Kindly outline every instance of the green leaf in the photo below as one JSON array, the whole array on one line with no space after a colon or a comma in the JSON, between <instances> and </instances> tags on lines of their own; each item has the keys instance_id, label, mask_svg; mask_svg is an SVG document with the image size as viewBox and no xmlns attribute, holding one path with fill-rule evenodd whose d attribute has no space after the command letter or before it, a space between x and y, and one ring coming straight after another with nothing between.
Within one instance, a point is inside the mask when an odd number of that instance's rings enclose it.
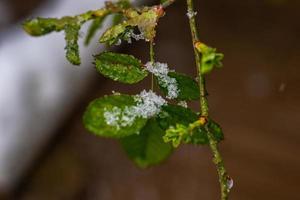
<instances>
[{"instance_id":1,"label":"green leaf","mask_svg":"<svg viewBox=\"0 0 300 200\"><path fill-rule=\"evenodd\" d=\"M171 145L164 142L162 138L164 135L164 131L160 127L155 119L150 119L145 126L141 131L139 135L134 135L126 137L121 139L121 144L131 160L133 160L136 165L142 168L149 167L149 166L158 164L163 161L171 154L173 149Z\"/></svg>"},{"instance_id":2,"label":"green leaf","mask_svg":"<svg viewBox=\"0 0 300 200\"><path fill-rule=\"evenodd\" d=\"M59 32L57 31L65 30L66 50L66 57L69 61L70 62L75 65L79 65L80 63L79 50L78 41L79 35L79 31L81 26L81 22L79 17L64 17L60 19L52 18L38 18L30 20L27 20L23 25L23 29L29 34L33 36L41 36L49 33L55 31Z\"/></svg>"},{"instance_id":3,"label":"green leaf","mask_svg":"<svg viewBox=\"0 0 300 200\"><path fill-rule=\"evenodd\" d=\"M112 22L113 26L114 26L122 22L124 18L123 14L119 13L117 13L113 15L113 19Z\"/></svg>"},{"instance_id":4,"label":"green leaf","mask_svg":"<svg viewBox=\"0 0 300 200\"><path fill-rule=\"evenodd\" d=\"M195 46L198 51L202 54L201 61L201 72L202 74L206 74L212 71L214 67L219 68L223 67L222 66L222 62L221 62L224 56L223 54L219 53L217 53L215 48L212 48L208 46L203 43L198 42Z\"/></svg>"},{"instance_id":5,"label":"green leaf","mask_svg":"<svg viewBox=\"0 0 300 200\"><path fill-rule=\"evenodd\" d=\"M188 128L189 124L193 123L198 120L198 115L190 109L175 105L168 105L162 107L162 110L157 119L162 129L167 130L171 127L176 127L178 123L184 126ZM196 128L192 135L193 136L186 139L187 143L196 144L208 144L208 140L205 129L203 128Z\"/></svg>"},{"instance_id":6,"label":"green leaf","mask_svg":"<svg viewBox=\"0 0 300 200\"><path fill-rule=\"evenodd\" d=\"M153 8L149 9L142 10L142 13L139 14L136 10L131 9L127 9L126 16L128 19L119 24L113 26L105 31L103 35L100 38L100 43L106 43L109 45L113 45L119 43L120 40L125 39L127 40L128 35L126 34L128 33L136 27L138 27L141 33L147 42L148 41L152 41L154 38L156 33L155 29L157 25L158 20L161 16L163 13L162 14Z\"/></svg>"},{"instance_id":7,"label":"green leaf","mask_svg":"<svg viewBox=\"0 0 300 200\"><path fill-rule=\"evenodd\" d=\"M153 9L150 9L150 10L143 12L139 15L129 20L127 23L132 26L138 26L139 29L142 34L147 41L152 41L154 38L156 33L155 29L157 25L157 20L158 22L159 17L161 17L157 11Z\"/></svg>"},{"instance_id":8,"label":"green leaf","mask_svg":"<svg viewBox=\"0 0 300 200\"><path fill-rule=\"evenodd\" d=\"M174 78L176 79L177 85L179 92L179 93L176 99L179 100L198 100L200 97L199 87L196 81L194 80L190 77L186 75L180 73L174 72L169 72L168 75L169 77ZM164 95L166 95L168 94L168 90L165 84L162 84L162 82L158 81L157 82Z\"/></svg>"},{"instance_id":9,"label":"green leaf","mask_svg":"<svg viewBox=\"0 0 300 200\"><path fill-rule=\"evenodd\" d=\"M65 32L66 48L65 46L66 52L66 57L69 61L71 63L75 65L80 65L81 61L80 62L79 47L78 42L80 27L80 25L75 24L65 25Z\"/></svg>"},{"instance_id":10,"label":"green leaf","mask_svg":"<svg viewBox=\"0 0 300 200\"><path fill-rule=\"evenodd\" d=\"M169 128L170 126L174 126L179 123L185 125L192 123L198 119L198 115L195 113L189 108L185 108L181 106L174 105L168 104L170 105L163 106L161 111L157 119L160 126L165 130Z\"/></svg>"},{"instance_id":11,"label":"green leaf","mask_svg":"<svg viewBox=\"0 0 300 200\"><path fill-rule=\"evenodd\" d=\"M114 53L110 52L104 52L94 57L97 71L104 75L105 76L119 82L131 84L136 83L144 79L148 74L148 72L141 67L143 66L141 62L141 61L137 59L130 55Z\"/></svg>"},{"instance_id":12,"label":"green leaf","mask_svg":"<svg viewBox=\"0 0 300 200\"><path fill-rule=\"evenodd\" d=\"M216 140L219 142L223 140L224 140L224 136L221 126L211 119L209 119L208 126L209 129L213 134Z\"/></svg>"},{"instance_id":13,"label":"green leaf","mask_svg":"<svg viewBox=\"0 0 300 200\"><path fill-rule=\"evenodd\" d=\"M102 26L103 22L107 15L103 16L99 18L97 18L94 20L93 21L88 30L88 31L85 41L85 45L88 45L93 37L96 33Z\"/></svg>"},{"instance_id":14,"label":"green leaf","mask_svg":"<svg viewBox=\"0 0 300 200\"><path fill-rule=\"evenodd\" d=\"M87 130L99 136L114 138L120 138L135 134L136 134L143 128L147 121L147 119L136 117L132 123L125 126L122 123L121 118L125 115L124 112L125 109L131 106L135 106L136 104L133 96L127 95L113 95L109 96L104 96L103 98L97 99L90 103L84 114L83 119L84 124ZM109 123L105 117L105 113L114 113L116 109L121 112L114 115L115 119L114 123Z\"/></svg>"},{"instance_id":15,"label":"green leaf","mask_svg":"<svg viewBox=\"0 0 300 200\"><path fill-rule=\"evenodd\" d=\"M41 36L50 33L54 31L58 32L64 30L67 25L76 25L74 24L80 25L86 21L87 19L88 21L91 14L87 12L86 16L76 16L74 17L66 16L59 19L57 18L37 18L29 20L26 20L23 24L23 29L29 34L33 36Z\"/></svg>"},{"instance_id":16,"label":"green leaf","mask_svg":"<svg viewBox=\"0 0 300 200\"><path fill-rule=\"evenodd\" d=\"M57 25L57 19L53 18L35 18L37 19L28 20L23 23L23 29L29 34L33 36L39 36L47 34L53 31L57 31L58 30Z\"/></svg>"},{"instance_id":17,"label":"green leaf","mask_svg":"<svg viewBox=\"0 0 300 200\"><path fill-rule=\"evenodd\" d=\"M108 45L112 45L116 44L125 36L127 32L129 32L131 28L125 23L121 23L114 26L105 31L103 35L100 38L100 43L107 43Z\"/></svg>"},{"instance_id":18,"label":"green leaf","mask_svg":"<svg viewBox=\"0 0 300 200\"><path fill-rule=\"evenodd\" d=\"M117 7L119 7L123 9L127 9L131 7L130 1L128 0L120 0L116 3Z\"/></svg>"},{"instance_id":19,"label":"green leaf","mask_svg":"<svg viewBox=\"0 0 300 200\"><path fill-rule=\"evenodd\" d=\"M179 106L173 105L162 106L162 112L158 115L157 120L162 129L167 130L171 128L169 137L170 139L174 138L189 144L201 145L208 144L207 132L204 127L198 127L194 129L192 134L185 135L181 134L183 130L188 128L190 124L192 124L198 120L198 115L190 109ZM208 126L210 130L218 141L223 140L223 133L219 125L213 121L209 119ZM177 142L179 141L175 141L175 143Z\"/></svg>"}]
</instances>

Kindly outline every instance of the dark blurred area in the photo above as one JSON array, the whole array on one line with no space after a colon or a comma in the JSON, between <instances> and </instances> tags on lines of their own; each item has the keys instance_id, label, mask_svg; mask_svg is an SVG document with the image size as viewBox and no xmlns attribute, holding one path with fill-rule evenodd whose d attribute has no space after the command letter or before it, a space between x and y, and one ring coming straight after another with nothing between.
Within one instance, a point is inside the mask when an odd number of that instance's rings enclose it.
<instances>
[{"instance_id":1,"label":"dark blurred area","mask_svg":"<svg viewBox=\"0 0 300 200\"><path fill-rule=\"evenodd\" d=\"M0 31L3 30L9 25L16 22L21 18L26 16L42 3L46 1L34 0L27 0L25 4L24 1L20 0L1 0L0 3L1 14L0 27Z\"/></svg>"},{"instance_id":2,"label":"dark blurred area","mask_svg":"<svg viewBox=\"0 0 300 200\"><path fill-rule=\"evenodd\" d=\"M226 138L220 145L228 171L235 181L230 200L266 200L299 199L300 159L298 154L300 141L300 44L300 2L290 0L229 0L225 1L209 0L194 1L198 11L197 19L201 40L214 47L225 54L224 69L214 71L207 78L211 116L222 125ZM117 84L94 73L88 88L69 114L58 126L55 134L44 147L12 192L3 192L3 199L34 200L71 200L75 199L100 200L214 200L219 198L219 189L215 167L211 161L211 154L208 147L181 146L164 164L145 170L138 169L128 160L117 141L95 137L86 131L82 125L81 116L90 101L106 94L110 94L112 90L134 94L145 88L149 88L149 79L136 86ZM185 1L178 1L168 9L166 16L160 20L155 47L157 61L168 63L170 67L188 74L195 74L194 60L186 10ZM43 1L32 0L24 2L19 0L5 1L0 3L7 6L9 19L0 21L0 32L31 13ZM119 51L135 55L144 61L148 60L148 45L142 42L137 42L129 46L122 46ZM198 104L193 101L192 106L197 110ZM94 68L90 65L85 67Z\"/></svg>"}]
</instances>

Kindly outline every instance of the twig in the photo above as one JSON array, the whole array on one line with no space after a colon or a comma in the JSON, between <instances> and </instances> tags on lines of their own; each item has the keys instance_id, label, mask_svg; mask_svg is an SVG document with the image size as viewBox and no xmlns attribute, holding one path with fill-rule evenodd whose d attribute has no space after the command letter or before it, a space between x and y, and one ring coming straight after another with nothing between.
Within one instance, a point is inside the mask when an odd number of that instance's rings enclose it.
<instances>
[{"instance_id":1,"label":"twig","mask_svg":"<svg viewBox=\"0 0 300 200\"><path fill-rule=\"evenodd\" d=\"M207 118L208 118L209 114L208 101L206 95L205 78L203 74L201 72L201 56L195 47L196 42L200 42L199 39L197 28L196 29L195 14L196 14L194 10L193 0L187 0L187 7L188 13L192 13L189 17L189 21L192 37L194 48L195 59L197 67L197 71L198 75L200 92L200 104L201 116ZM209 142L209 145L213 155L213 161L216 166L219 178L219 180L221 191L221 200L227 200L230 190L228 182L229 180L224 164L222 157L218 149L218 143L206 124L206 129Z\"/></svg>"}]
</instances>

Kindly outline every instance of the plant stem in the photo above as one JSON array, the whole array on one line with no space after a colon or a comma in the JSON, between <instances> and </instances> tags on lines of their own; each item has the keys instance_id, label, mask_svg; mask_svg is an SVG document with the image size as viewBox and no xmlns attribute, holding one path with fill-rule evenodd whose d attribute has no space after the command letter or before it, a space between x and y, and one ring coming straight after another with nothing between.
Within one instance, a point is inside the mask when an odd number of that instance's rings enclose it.
<instances>
[{"instance_id":1,"label":"plant stem","mask_svg":"<svg viewBox=\"0 0 300 200\"><path fill-rule=\"evenodd\" d=\"M201 115L205 117L208 117L208 102L206 96L205 82L204 77L201 73L201 57L198 51L195 47L195 44L200 41L199 40L198 32L196 27L195 16L191 16L190 18L189 16L189 21L192 37L193 44L194 48L195 59L197 68L198 80L199 78L198 82L200 90L200 101L201 111ZM194 13L194 11L193 0L187 0L188 9L188 13Z\"/></svg>"},{"instance_id":2,"label":"plant stem","mask_svg":"<svg viewBox=\"0 0 300 200\"><path fill-rule=\"evenodd\" d=\"M175 0L169 0L165 1L162 5L163 8L165 8L169 6L175 2Z\"/></svg>"},{"instance_id":3,"label":"plant stem","mask_svg":"<svg viewBox=\"0 0 300 200\"><path fill-rule=\"evenodd\" d=\"M232 181L230 177L228 175L226 171L222 157L218 149L218 144L213 135L207 126L205 126L205 130L206 129L210 147L213 154L213 161L216 166L219 178L219 180L221 191L221 200L227 200L229 195L230 189L230 181Z\"/></svg>"},{"instance_id":4,"label":"plant stem","mask_svg":"<svg viewBox=\"0 0 300 200\"><path fill-rule=\"evenodd\" d=\"M199 39L198 32L196 26L195 18L195 14L196 14L194 10L193 0L187 0L187 10L190 15L189 16L189 21L191 32L194 49L195 58L197 69L198 76L199 82L198 80L200 91L200 106L201 116L207 118L209 117L209 112L208 101L206 95L205 77L204 76L201 72L201 56L198 51L195 47L195 43L200 42ZM219 180L221 191L221 200L227 200L230 190L228 183L229 179L226 171L222 157L218 149L218 143L217 141L206 125L205 127L206 129L209 142L209 145L213 155L213 161L216 166L219 178Z\"/></svg>"},{"instance_id":5,"label":"plant stem","mask_svg":"<svg viewBox=\"0 0 300 200\"><path fill-rule=\"evenodd\" d=\"M150 41L149 45L150 53L150 61L153 65L155 61L154 55L155 57L154 50L154 45L153 41ZM153 92L154 88L154 76L152 72L151 74L151 89Z\"/></svg>"}]
</instances>

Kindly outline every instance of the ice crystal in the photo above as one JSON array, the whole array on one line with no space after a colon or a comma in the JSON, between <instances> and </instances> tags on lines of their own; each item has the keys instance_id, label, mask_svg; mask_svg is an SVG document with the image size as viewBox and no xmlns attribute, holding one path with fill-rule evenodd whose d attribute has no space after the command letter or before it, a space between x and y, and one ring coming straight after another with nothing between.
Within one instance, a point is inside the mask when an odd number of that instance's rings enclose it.
<instances>
[{"instance_id":1,"label":"ice crystal","mask_svg":"<svg viewBox=\"0 0 300 200\"><path fill-rule=\"evenodd\" d=\"M118 39L116 43L114 44L117 46L121 45L122 41L121 39Z\"/></svg>"},{"instance_id":2,"label":"ice crystal","mask_svg":"<svg viewBox=\"0 0 300 200\"><path fill-rule=\"evenodd\" d=\"M140 94L136 96L136 100L137 104L135 107L136 110L135 111L138 116L145 118L149 118L159 113L162 106L166 104L166 102L163 98L152 91L151 90L148 92L144 90L140 93Z\"/></svg>"},{"instance_id":3,"label":"ice crystal","mask_svg":"<svg viewBox=\"0 0 300 200\"><path fill-rule=\"evenodd\" d=\"M120 119L121 113L122 113L121 109L117 107L113 107L113 109L109 111L105 108L104 116L105 120L108 125L117 127L119 130L119 125L118 123Z\"/></svg>"},{"instance_id":4,"label":"ice crystal","mask_svg":"<svg viewBox=\"0 0 300 200\"><path fill-rule=\"evenodd\" d=\"M177 105L181 106L185 108L189 107L188 106L186 101L179 101Z\"/></svg>"},{"instance_id":5,"label":"ice crystal","mask_svg":"<svg viewBox=\"0 0 300 200\"><path fill-rule=\"evenodd\" d=\"M198 12L196 12L189 10L187 14L188 18L190 19L198 14L196 13Z\"/></svg>"},{"instance_id":6,"label":"ice crystal","mask_svg":"<svg viewBox=\"0 0 300 200\"><path fill-rule=\"evenodd\" d=\"M125 38L125 39L129 44L132 43L132 38L136 40L137 41L145 39L144 35L142 34L144 33L137 34L133 32L135 31L131 30L127 32L124 38Z\"/></svg>"},{"instance_id":7,"label":"ice crystal","mask_svg":"<svg viewBox=\"0 0 300 200\"><path fill-rule=\"evenodd\" d=\"M115 106L109 111L105 108L104 116L106 123L111 126L117 127L118 130L121 127L131 126L135 120L135 119L139 117L147 119L152 117L156 115L160 112L162 106L166 104L166 100L156 94L152 91L151 90L147 92L147 91L143 90L140 94L135 96L135 100L136 104L135 106L127 106L123 109L119 109L121 108Z\"/></svg>"},{"instance_id":8,"label":"ice crystal","mask_svg":"<svg viewBox=\"0 0 300 200\"><path fill-rule=\"evenodd\" d=\"M145 66L146 66L147 70L153 74L158 78L159 83L163 88L167 88L168 93L167 96L168 99L174 99L178 97L179 91L176 79L169 76L168 75L169 71L170 71L167 64L165 63L161 63L157 62L153 63L152 62L148 62Z\"/></svg>"}]
</instances>

